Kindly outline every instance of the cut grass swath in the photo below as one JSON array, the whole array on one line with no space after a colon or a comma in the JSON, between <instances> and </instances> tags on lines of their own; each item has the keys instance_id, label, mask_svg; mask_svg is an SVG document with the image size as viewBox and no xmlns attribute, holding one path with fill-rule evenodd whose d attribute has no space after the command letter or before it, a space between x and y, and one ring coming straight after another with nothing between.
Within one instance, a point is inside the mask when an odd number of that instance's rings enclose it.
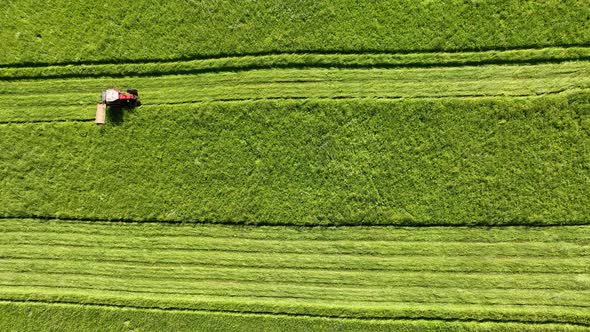
<instances>
[{"instance_id":1,"label":"cut grass swath","mask_svg":"<svg viewBox=\"0 0 590 332\"><path fill-rule=\"evenodd\" d=\"M477 241L461 243L462 248L450 253L440 252L439 244L457 245L457 228L391 228L387 227L329 228L243 227L228 226L98 223L4 219L1 223L4 244L0 244L0 300L14 302L17 307L25 300L52 303L87 304L79 309L100 305L118 312L124 307L167 310L177 310L314 317L329 317L343 319L479 321L513 324L517 322L528 323L590 325L587 303L590 294L586 258L588 226L553 227L551 232L538 228L473 228L469 230L476 239L488 239L491 243ZM134 249L120 249L121 236L132 239L156 237L157 241L136 242ZM32 228L50 235L46 244L41 243L42 236L11 238ZM547 255L534 258L529 255L529 246L540 246ZM252 237L258 234L286 243L284 247L277 247L275 243ZM569 253L557 258L552 255L566 245ZM407 248L404 244L420 245L422 253ZM349 253L359 246L366 249L363 255ZM397 246L397 252L382 252L389 246ZM245 246L230 250L232 241ZM503 252L512 252L513 257L504 257ZM420 244L408 242L420 239Z\"/></svg>"}]
</instances>

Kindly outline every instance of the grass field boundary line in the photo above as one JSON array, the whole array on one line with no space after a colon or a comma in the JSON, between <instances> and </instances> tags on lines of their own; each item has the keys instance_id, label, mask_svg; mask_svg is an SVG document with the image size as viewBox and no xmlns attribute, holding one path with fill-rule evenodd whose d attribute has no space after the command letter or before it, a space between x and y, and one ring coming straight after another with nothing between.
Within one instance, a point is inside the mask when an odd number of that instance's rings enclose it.
<instances>
[{"instance_id":1,"label":"grass field boundary line","mask_svg":"<svg viewBox=\"0 0 590 332\"><path fill-rule=\"evenodd\" d=\"M306 255L313 254L321 254L325 256L341 256L360 257L365 256L382 258L393 257L477 257L483 257L479 254L469 255L445 255L435 256L427 254L415 254L411 255L397 254L391 254L352 252L346 252L343 248L340 252L321 252L317 251L313 252L291 251L273 251L273 254ZM236 253L256 254L261 252L258 250L220 249L212 248L196 248L160 247L150 247L150 250L167 251L196 252ZM104 244L94 245L69 244L65 243L35 243L33 244L25 242L12 242L10 243L0 243L0 247L7 246L28 246L58 248L83 248L87 249L96 248L104 248ZM525 254L503 255L498 254L492 255L486 254L485 257L509 258L518 257L541 258L569 258L590 257L590 253L563 257L563 255L529 255ZM109 246L108 249L128 250L141 249L145 249L145 247L115 246ZM446 242L435 242L439 244L448 243ZM486 245L491 243L481 243ZM421 243L427 242L423 240ZM511 242L503 242L506 244ZM469 243L474 245L474 242Z\"/></svg>"},{"instance_id":2,"label":"grass field boundary line","mask_svg":"<svg viewBox=\"0 0 590 332\"><path fill-rule=\"evenodd\" d=\"M541 321L530 322L518 320L482 319L433 318L423 317L418 318L410 317L397 317L393 318L389 317L352 317L337 315L320 315L296 313L279 313L259 311L226 310L210 310L172 307L162 308L158 308L146 306L119 305L115 304L93 303L83 303L63 300L57 301L33 300L35 299L20 300L6 299L0 297L0 302L7 304L15 303L22 304L29 304L31 303L49 305L62 305L112 308L113 309L148 310L167 312L167 311L176 312L222 313L257 316L261 315L281 317L297 317L320 318L338 319L347 320L367 320L390 321L427 321L450 322L495 323L521 323L542 325L572 325L586 327L590 327L590 323L578 322L567 322L547 320Z\"/></svg>"},{"instance_id":3,"label":"grass field boundary line","mask_svg":"<svg viewBox=\"0 0 590 332\"><path fill-rule=\"evenodd\" d=\"M293 270L302 271L306 270L313 271L328 271L337 272L342 271L346 272L367 271L398 272L421 272L434 273L441 270L430 269L432 270L416 269L402 269L380 268L351 268L337 267L333 268L321 267L306 267L296 266L290 267L280 266L279 270ZM203 267L255 269L268 270L269 266L251 265L250 266L225 264L184 262L168 261L157 261L158 265L167 266L173 265L176 266L180 264L187 266ZM42 258L4 255L0 254L0 258L4 260L38 261L75 262L92 262L87 259L71 258L66 259L58 258ZM458 270L445 270L440 272L457 273L475 273L482 274L486 273L505 274L519 274L523 271L518 270L510 272L504 272L501 270L480 271ZM124 260L101 259L101 262L117 264L123 263L133 265L145 266L145 261L141 260ZM544 271L527 271L523 273L558 275L562 275L562 272ZM583 275L587 274L587 270L583 272L568 272L567 274Z\"/></svg>"},{"instance_id":4,"label":"grass field boundary line","mask_svg":"<svg viewBox=\"0 0 590 332\"><path fill-rule=\"evenodd\" d=\"M38 120L24 120L4 121L0 121L0 125L21 124L42 123L54 123L75 122L93 122L96 120L93 118L87 118L83 119L60 119Z\"/></svg>"},{"instance_id":5,"label":"grass field boundary line","mask_svg":"<svg viewBox=\"0 0 590 332\"><path fill-rule=\"evenodd\" d=\"M221 299L225 298L236 299L244 298L249 299L269 299L280 300L284 299L291 300L313 300L318 298L312 295L306 296L296 296L292 295L288 296L256 295L245 295L227 294L221 295L212 293L191 291L187 292L151 290L138 290L96 287L56 285L32 284L8 284L0 283L0 287L16 288L25 287L34 287L50 289L64 289L113 292L135 294L143 294L147 295L156 294L193 296L202 296ZM551 304L506 303L484 302L472 302L432 301L395 301L370 299L370 301L366 300L358 300L350 299L346 300L335 297L322 295L321 301L330 301L334 303L369 303L406 304L451 305L466 305L505 306L540 307L575 308L577 309L590 308L590 305L581 305L569 304L565 305Z\"/></svg>"},{"instance_id":6,"label":"grass field boundary line","mask_svg":"<svg viewBox=\"0 0 590 332\"><path fill-rule=\"evenodd\" d=\"M165 58L149 58L106 60L87 60L52 62L30 62L8 63L0 63L0 69L11 68L37 67L60 66L95 65L145 64L161 64L192 61L232 59L248 57L274 56L289 55L377 55L381 54L394 55L444 54L476 53L495 52L526 51L537 51L551 49L558 49L565 50L579 48L589 48L590 44L584 43L567 43L569 44L537 45L523 45L516 47L490 47L451 49L446 50L434 49L396 50L377 49L349 50L342 49L340 50L292 50L286 51L274 50L255 52L243 52L239 53L221 52L214 54L193 55Z\"/></svg>"},{"instance_id":7,"label":"grass field boundary line","mask_svg":"<svg viewBox=\"0 0 590 332\"><path fill-rule=\"evenodd\" d=\"M97 217L84 217L52 216L32 215L20 216L0 215L0 220L5 219L32 219L81 222L127 223L132 224L150 223L163 224L194 224L236 226L289 226L301 228L305 228L358 227L367 227L367 225L347 223L324 223L320 225L316 224L306 224L296 225L288 223L261 221L254 224L243 221L217 221L209 220L197 221L156 219L148 218L144 219L126 218L114 218L110 219ZM574 226L590 226L590 221L568 221L566 225L559 223L543 223L531 221L526 223L520 222L516 222L504 223L500 225L495 225L479 224L466 222L454 224L445 224L423 223L414 221L400 222L399 224L385 225L376 225L387 227L431 227L435 228L472 227L477 227L487 229L495 228L518 227L533 227L544 228Z\"/></svg>"}]
</instances>

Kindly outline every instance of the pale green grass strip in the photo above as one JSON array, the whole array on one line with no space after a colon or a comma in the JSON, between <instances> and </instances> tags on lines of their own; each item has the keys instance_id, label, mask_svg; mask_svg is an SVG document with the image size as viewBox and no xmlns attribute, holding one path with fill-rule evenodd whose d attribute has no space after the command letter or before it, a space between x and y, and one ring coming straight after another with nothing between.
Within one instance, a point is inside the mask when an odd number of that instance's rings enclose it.
<instances>
[{"instance_id":1,"label":"pale green grass strip","mask_svg":"<svg viewBox=\"0 0 590 332\"><path fill-rule=\"evenodd\" d=\"M280 227L240 227L203 225L67 222L5 219L1 221L3 234L0 248L0 299L18 301L27 300L197 310L350 317L356 318L486 320L509 322L566 323L589 325L590 274L587 249L589 227L505 228L434 228L360 227L320 228ZM470 237L480 242L468 241Z\"/></svg>"}]
</instances>

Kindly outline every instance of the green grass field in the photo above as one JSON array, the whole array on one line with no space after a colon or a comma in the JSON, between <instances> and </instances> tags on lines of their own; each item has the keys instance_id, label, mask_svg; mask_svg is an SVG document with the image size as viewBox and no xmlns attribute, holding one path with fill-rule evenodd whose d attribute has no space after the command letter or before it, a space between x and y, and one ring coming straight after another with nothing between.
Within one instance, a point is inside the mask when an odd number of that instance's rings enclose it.
<instances>
[{"instance_id":1,"label":"green grass field","mask_svg":"<svg viewBox=\"0 0 590 332\"><path fill-rule=\"evenodd\" d=\"M0 283L0 331L588 331L590 323L590 6L582 0L516 1L294 1L198 1L136 2L130 7L114 1L84 2L10 0L0 3ZM144 105L130 112L110 109L106 126L94 125L95 107L102 89L137 87Z\"/></svg>"},{"instance_id":2,"label":"green grass field","mask_svg":"<svg viewBox=\"0 0 590 332\"><path fill-rule=\"evenodd\" d=\"M237 5L231 0L206 1L178 1L156 2L144 0L134 1L131 7L114 0L102 1L100 6L89 2L59 0L41 3L33 0L7 0L0 3L0 27L0 40L4 41L0 53L0 63L15 65L26 63L74 63L188 59L227 55L323 52L405 52L442 50L449 51L528 48L535 47L588 45L590 38L588 17L590 9L585 0L501 0L487 1L475 0L425 1L399 0L358 2L353 0L329 0L325 1L299 0L280 1L274 0L245 1Z\"/></svg>"}]
</instances>

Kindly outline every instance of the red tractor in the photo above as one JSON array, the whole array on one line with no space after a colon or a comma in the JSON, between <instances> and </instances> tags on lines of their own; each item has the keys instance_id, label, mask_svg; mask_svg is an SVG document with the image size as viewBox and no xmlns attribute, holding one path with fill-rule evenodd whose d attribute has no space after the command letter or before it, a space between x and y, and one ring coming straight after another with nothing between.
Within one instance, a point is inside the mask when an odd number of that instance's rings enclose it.
<instances>
[{"instance_id":1,"label":"red tractor","mask_svg":"<svg viewBox=\"0 0 590 332\"><path fill-rule=\"evenodd\" d=\"M122 92L118 89L107 89L102 92L102 103L108 106L123 107L127 107L131 108L140 105L137 89L128 89L126 94Z\"/></svg>"},{"instance_id":2,"label":"red tractor","mask_svg":"<svg viewBox=\"0 0 590 332\"><path fill-rule=\"evenodd\" d=\"M122 92L118 89L107 89L102 92L102 96L101 103L97 104L96 119L96 124L104 124L106 120L106 107L109 106L113 108L133 108L141 105L139 98L137 89L128 89L126 94Z\"/></svg>"}]
</instances>

